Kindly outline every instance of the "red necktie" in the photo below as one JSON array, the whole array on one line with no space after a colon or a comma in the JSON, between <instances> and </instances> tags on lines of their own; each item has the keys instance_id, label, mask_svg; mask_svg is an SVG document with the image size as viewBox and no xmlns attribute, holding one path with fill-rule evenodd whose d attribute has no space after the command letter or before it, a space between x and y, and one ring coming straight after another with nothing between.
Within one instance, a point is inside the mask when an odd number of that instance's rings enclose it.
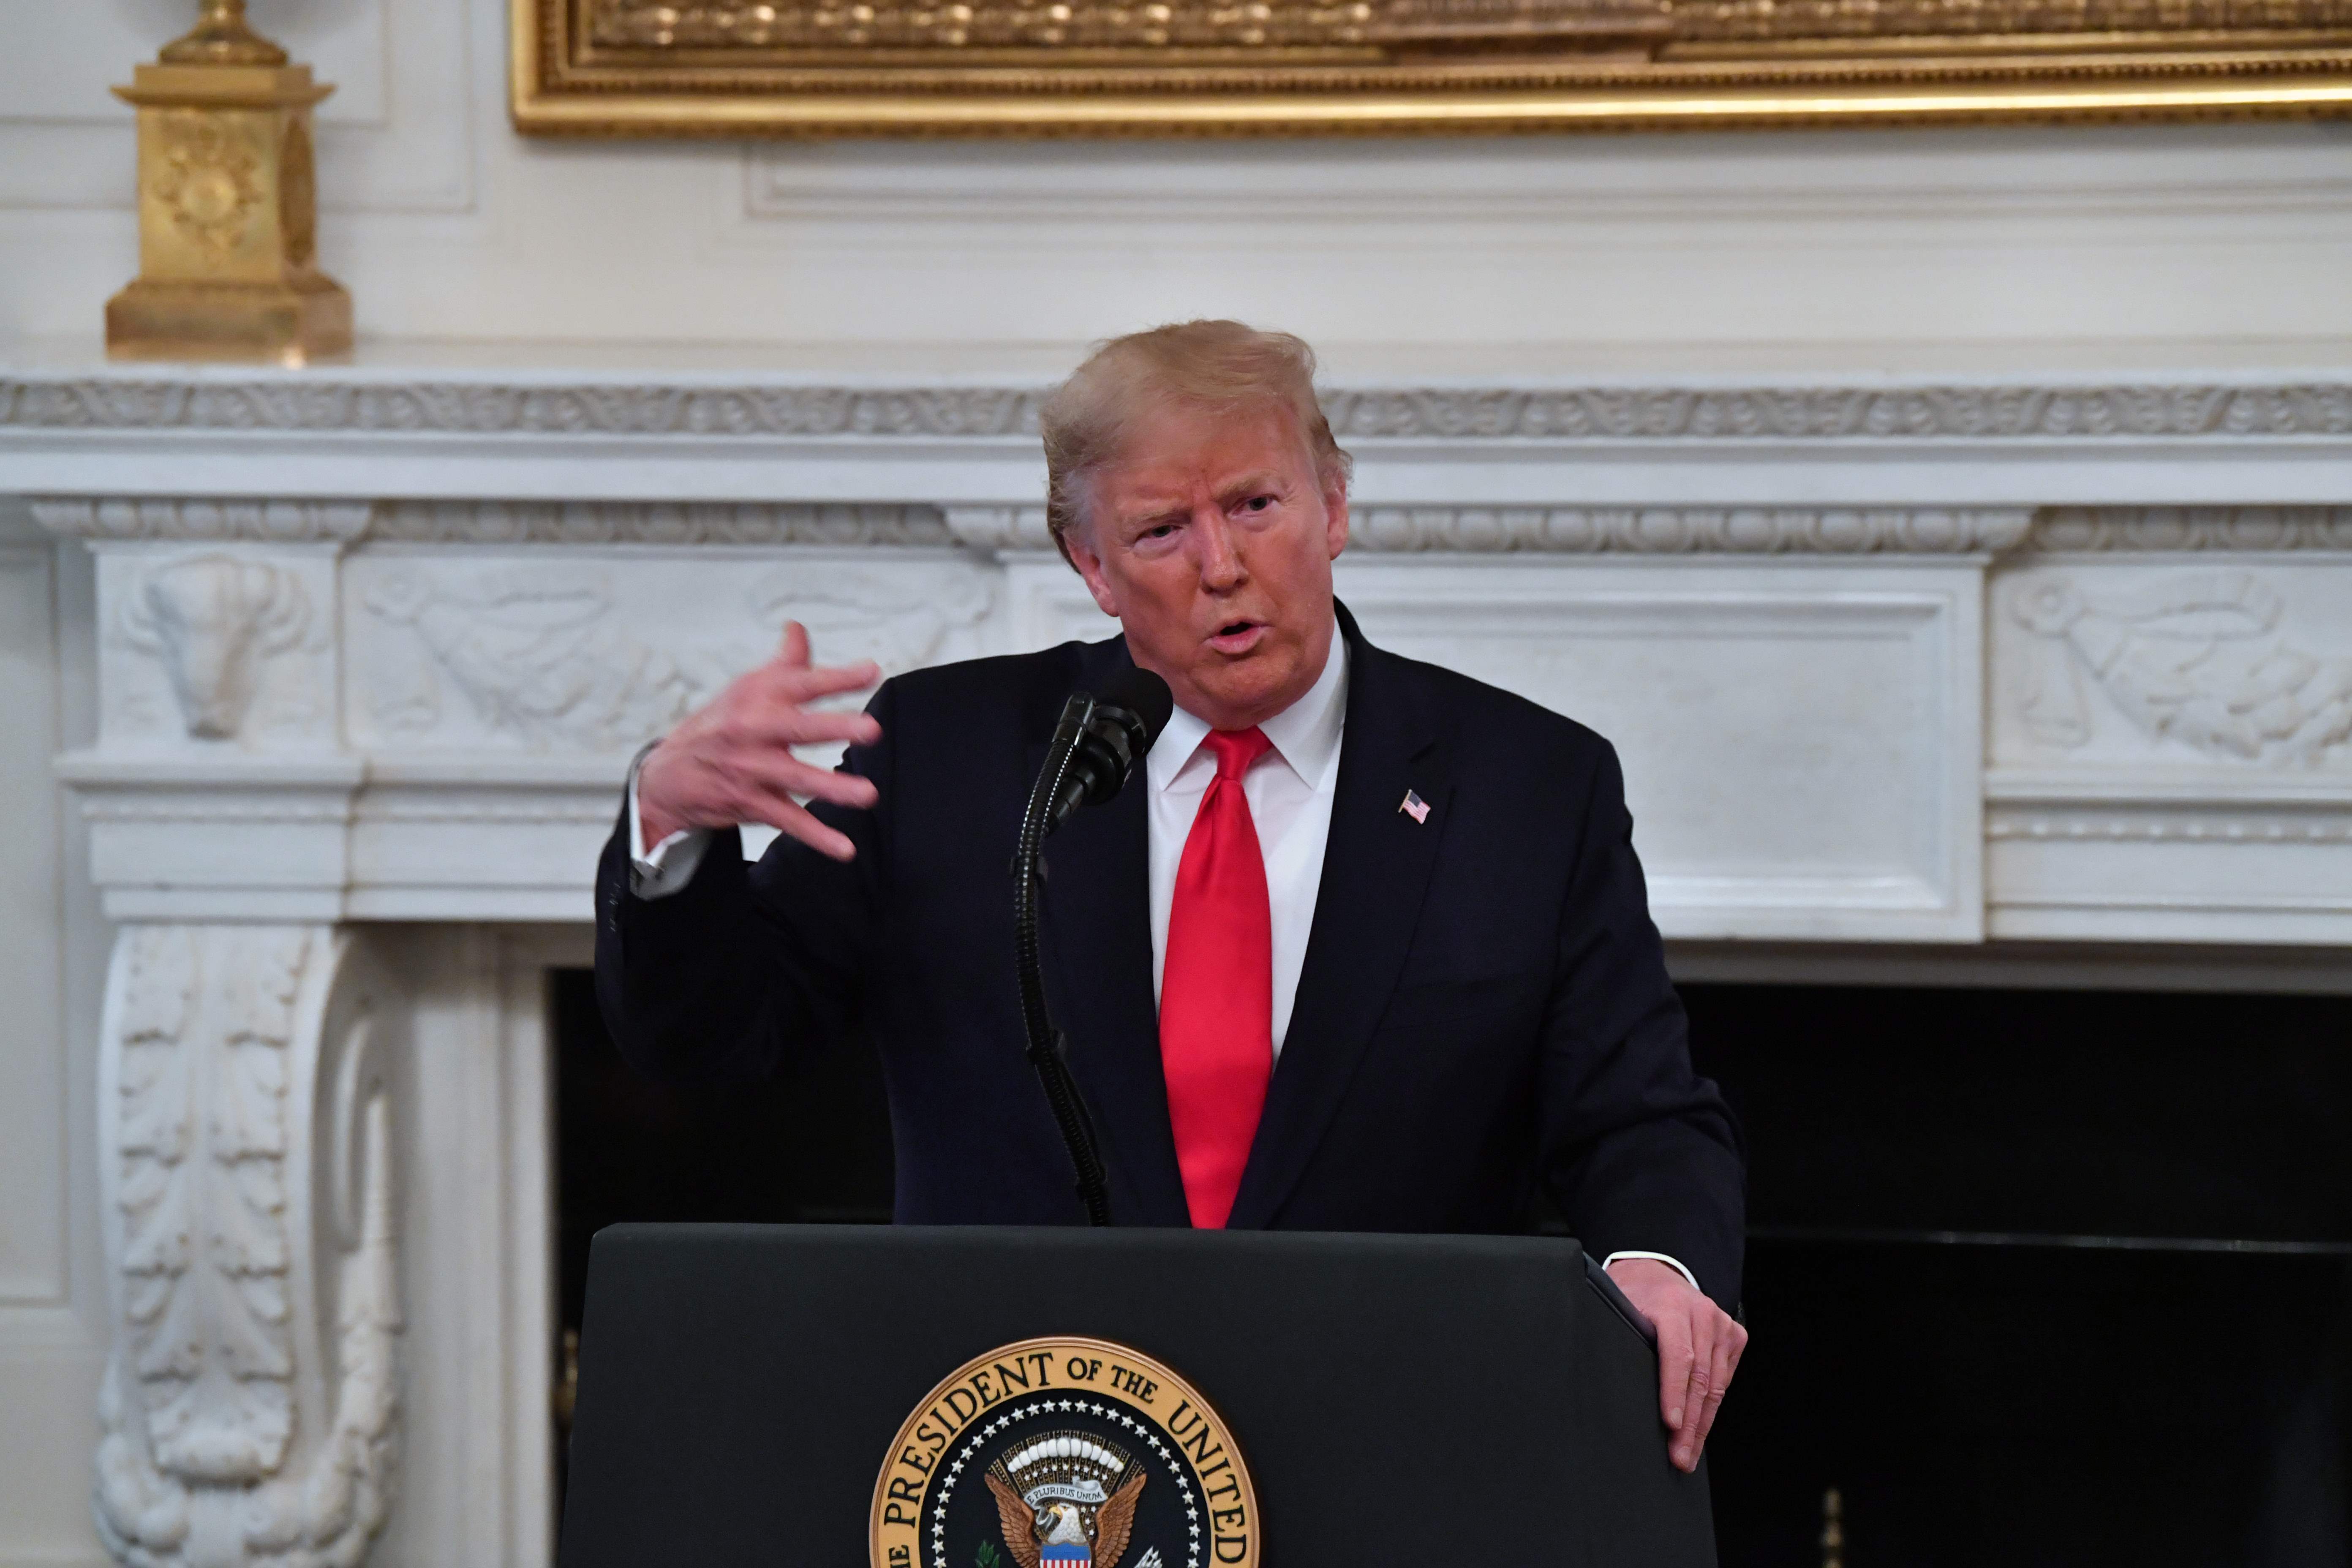
<instances>
[{"instance_id":1,"label":"red necktie","mask_svg":"<svg viewBox=\"0 0 2352 1568\"><path fill-rule=\"evenodd\" d=\"M1160 1043L1171 1118L1191 1219L1197 1228L1223 1228L1227 1222L1262 1111L1273 1065L1271 927L1269 897L1261 849L1241 780L1249 767L1272 744L1259 729L1211 732L1204 742L1217 758L1217 772L1202 800L1181 857L1170 912L1160 1009Z\"/></svg>"}]
</instances>

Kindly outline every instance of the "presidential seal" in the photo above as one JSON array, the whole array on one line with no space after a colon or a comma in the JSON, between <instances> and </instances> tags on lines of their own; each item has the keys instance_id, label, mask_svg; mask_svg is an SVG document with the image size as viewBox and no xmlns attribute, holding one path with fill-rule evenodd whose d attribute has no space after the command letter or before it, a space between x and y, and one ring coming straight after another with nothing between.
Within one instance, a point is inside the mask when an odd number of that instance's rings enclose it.
<instances>
[{"instance_id":1,"label":"presidential seal","mask_svg":"<svg viewBox=\"0 0 2352 1568\"><path fill-rule=\"evenodd\" d=\"M1045 1338L1020 1342L976 1358L941 1381L901 1427L883 1465L874 1495L869 1538L872 1568L1258 1568L1260 1548L1256 1501L1243 1458L1221 1419L1198 1392L1165 1366L1125 1346L1087 1338Z\"/></svg>"}]
</instances>

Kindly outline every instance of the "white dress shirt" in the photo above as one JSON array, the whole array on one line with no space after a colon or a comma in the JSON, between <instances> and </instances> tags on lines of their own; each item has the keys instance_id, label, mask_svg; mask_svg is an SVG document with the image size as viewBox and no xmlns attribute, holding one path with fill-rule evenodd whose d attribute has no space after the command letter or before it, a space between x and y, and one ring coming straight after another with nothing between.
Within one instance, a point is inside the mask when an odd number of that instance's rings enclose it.
<instances>
[{"instance_id":1,"label":"white dress shirt","mask_svg":"<svg viewBox=\"0 0 2352 1568\"><path fill-rule=\"evenodd\" d=\"M1270 908L1272 944L1272 1047L1278 1060L1290 1019L1315 914L1335 794L1345 719L1348 654L1335 627L1325 668L1305 697L1260 726L1272 746L1244 774L1243 785L1265 865ZM1179 707L1147 756L1149 889L1155 1002L1160 994L1173 890L1184 847L1216 767L1215 754L1204 745L1210 723Z\"/></svg>"},{"instance_id":2,"label":"white dress shirt","mask_svg":"<svg viewBox=\"0 0 2352 1568\"><path fill-rule=\"evenodd\" d=\"M1246 772L1242 783L1266 869L1272 933L1272 1047L1278 1061L1292 1014L1317 905L1342 750L1349 655L1335 626L1325 668L1305 697L1260 726L1272 745ZM1160 993L1174 885L1185 842L1216 767L1214 754L1202 744L1212 726L1178 707L1146 757L1149 889L1155 1006ZM706 829L682 829L648 849L642 837L633 763L628 789L634 893L642 898L662 898L687 886L713 835ZM1679 1261L1664 1254L1621 1250L1605 1259L1647 1258L1667 1264L1698 1289L1695 1278Z\"/></svg>"}]
</instances>

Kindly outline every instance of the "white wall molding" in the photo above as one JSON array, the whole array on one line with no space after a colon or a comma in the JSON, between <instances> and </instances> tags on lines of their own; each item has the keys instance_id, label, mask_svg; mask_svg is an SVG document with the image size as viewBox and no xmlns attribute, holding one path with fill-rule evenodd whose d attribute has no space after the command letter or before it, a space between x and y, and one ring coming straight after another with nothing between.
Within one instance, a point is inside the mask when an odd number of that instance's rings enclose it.
<instances>
[{"instance_id":1,"label":"white wall molding","mask_svg":"<svg viewBox=\"0 0 2352 1568\"><path fill-rule=\"evenodd\" d=\"M1402 507L1358 506L1350 547L1360 551L1611 553L2034 553L2352 552L2352 506L2278 506L1977 508ZM1051 551L1043 506L828 505L761 502L347 500L151 496L33 498L32 513L53 533L94 540L301 542L372 540L419 543L704 544L934 547L952 542L984 550Z\"/></svg>"},{"instance_id":2,"label":"white wall molding","mask_svg":"<svg viewBox=\"0 0 2352 1568\"><path fill-rule=\"evenodd\" d=\"M187 541L228 540L289 542L354 540L367 531L375 509L365 501L154 497L126 499L35 498L30 505L40 524L58 534L85 539Z\"/></svg>"},{"instance_id":3,"label":"white wall molding","mask_svg":"<svg viewBox=\"0 0 2352 1568\"><path fill-rule=\"evenodd\" d=\"M1983 135L1921 131L1901 138L1822 138L1796 159L1772 139L1658 138L1624 158L1562 156L1558 143L1517 137L1469 145L1442 138L1382 145L1162 142L1118 145L943 143L915 159L887 144L756 144L744 152L742 207L752 226L886 225L927 234L1118 220L1132 226L1300 230L1378 231L1387 245L1457 243L1462 228L1490 237L1570 225L1584 232L1688 229L1699 222L1738 225L1767 244L1822 225L1847 225L1882 234L1897 226L2099 218L2155 224L2343 214L2352 183L2325 148L2274 141L2261 168L2247 170L2209 142L2161 128L2136 127L2129 136L2083 135L2027 150L2008 137L2019 178L1990 181Z\"/></svg>"},{"instance_id":4,"label":"white wall molding","mask_svg":"<svg viewBox=\"0 0 2352 1568\"><path fill-rule=\"evenodd\" d=\"M377 541L424 543L633 543L668 546L701 544L938 547L951 542L954 536L935 507L881 504L693 503L581 501L554 503L391 501L383 505L369 535Z\"/></svg>"},{"instance_id":5,"label":"white wall molding","mask_svg":"<svg viewBox=\"0 0 2352 1568\"><path fill-rule=\"evenodd\" d=\"M1889 508L1873 510L1775 508L1720 509L1675 508L1403 508L1368 506L1353 511L1349 547L1371 552L1669 555L1997 555L2024 541L2032 520L2026 509L1945 510Z\"/></svg>"},{"instance_id":6,"label":"white wall molding","mask_svg":"<svg viewBox=\"0 0 2352 1568\"><path fill-rule=\"evenodd\" d=\"M2210 507L2053 508L2037 518L2027 546L2038 552L2105 554L2118 552L2269 552L2282 551L2352 551L2352 506L2218 506Z\"/></svg>"},{"instance_id":7,"label":"white wall molding","mask_svg":"<svg viewBox=\"0 0 2352 1568\"><path fill-rule=\"evenodd\" d=\"M2140 834L2133 815L2103 805L2076 816L1994 812L2000 831L1988 848L1985 872L2000 895L1988 910L1988 936L2013 941L2230 944L2340 948L2352 941L2352 902L2343 891L2352 858L2341 837L2306 838L2305 822L2236 810L2179 817Z\"/></svg>"},{"instance_id":8,"label":"white wall molding","mask_svg":"<svg viewBox=\"0 0 2352 1568\"><path fill-rule=\"evenodd\" d=\"M293 375L222 371L192 381L126 366L117 373L83 376L0 375L0 428L228 432L295 431L417 434L688 437L709 440L775 437L956 437L1033 435L1043 387L707 384L661 381L468 378L352 377L325 366Z\"/></svg>"},{"instance_id":9,"label":"white wall molding","mask_svg":"<svg viewBox=\"0 0 2352 1568\"><path fill-rule=\"evenodd\" d=\"M58 984L62 938L62 847L54 783L47 777L44 756L58 744L61 714L52 672L57 654L54 549L9 527L0 533L0 797L11 801L17 826L0 847L0 886L25 889L26 905L0 906L0 994L14 998L0 1030L0 1192L13 1194L7 1223L0 1228L0 1343L10 1338L12 1314L57 1311L67 1300L68 1217L63 1098L68 1054ZM14 1329L35 1332L40 1324L19 1317Z\"/></svg>"},{"instance_id":10,"label":"white wall molding","mask_svg":"<svg viewBox=\"0 0 2352 1568\"><path fill-rule=\"evenodd\" d=\"M2352 379L1954 380L1891 386L1876 377L1851 384L1597 384L1521 388L1455 384L1328 386L1325 410L1341 441L1717 442L1963 443L2022 440L2260 442L2352 437ZM216 370L189 379L122 365L85 374L0 369L0 430L94 430L678 437L714 441L782 437L965 438L1033 436L1046 384L853 384L647 380L357 375L328 365L298 373Z\"/></svg>"},{"instance_id":11,"label":"white wall molding","mask_svg":"<svg viewBox=\"0 0 2352 1568\"><path fill-rule=\"evenodd\" d=\"M0 362L0 494L181 500L185 516L151 520L118 506L82 527L136 537L205 531L259 538L278 521L199 518L187 500L399 502L373 526L433 540L498 536L562 540L581 527L616 538L863 539L902 526L919 543L943 524L926 515L794 511L806 507L937 508L950 534L991 548L1034 549L1044 469L1034 421L1051 376L1003 369L1022 354L949 353L952 374L852 376L814 368L749 374L729 354L586 355L557 344L479 352L386 344L352 365L293 372L215 366L178 374L41 348ZM1411 548L1525 548L1555 533L1578 549L1579 511L1684 515L1707 549L1849 549L1836 535L1864 531L1858 548L1950 550L1950 531L1993 528L1958 552L1999 551L2003 537L1987 514L2060 507L2339 507L2352 491L2352 382L2338 374L2240 369L2147 375L1813 374L1775 378L1694 374L1622 377L1550 373L1517 379L1337 377L1324 390L1336 431L1357 459L1356 503ZM1595 523L1609 549L1652 549L1644 527ZM1899 515L1922 533L1899 541L1869 519ZM579 510L583 501L637 506L638 512ZM752 507L752 511L682 513L695 505Z\"/></svg>"},{"instance_id":12,"label":"white wall molding","mask_svg":"<svg viewBox=\"0 0 2352 1568\"><path fill-rule=\"evenodd\" d=\"M384 542L446 544L940 546L955 542L982 550L1052 551L1043 507L736 503L429 501L338 502L163 497L100 499L35 497L32 509L44 526L67 536L96 540ZM1368 552L2000 555L2025 542L2032 519L2026 509L1606 508L1371 507L1355 509L1350 548ZM2251 535L2261 524L2226 524Z\"/></svg>"},{"instance_id":13,"label":"white wall molding","mask_svg":"<svg viewBox=\"0 0 2352 1568\"><path fill-rule=\"evenodd\" d=\"M1051 552L1055 548L1047 524L1045 506L1041 504L1023 506L950 506L942 510L946 525L959 542L978 550Z\"/></svg>"}]
</instances>

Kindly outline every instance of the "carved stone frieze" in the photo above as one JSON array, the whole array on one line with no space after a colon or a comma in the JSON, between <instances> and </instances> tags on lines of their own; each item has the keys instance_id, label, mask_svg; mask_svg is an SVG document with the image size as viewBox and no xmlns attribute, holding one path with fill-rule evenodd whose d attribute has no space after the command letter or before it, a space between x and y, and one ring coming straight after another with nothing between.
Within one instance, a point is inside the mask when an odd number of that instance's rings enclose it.
<instances>
[{"instance_id":1,"label":"carved stone frieze","mask_svg":"<svg viewBox=\"0 0 2352 1568\"><path fill-rule=\"evenodd\" d=\"M353 540L366 531L375 507L366 501L191 498L98 499L78 498L39 498L31 503L37 521L52 531L74 537L117 540L300 542Z\"/></svg>"},{"instance_id":2,"label":"carved stone frieze","mask_svg":"<svg viewBox=\"0 0 2352 1568\"><path fill-rule=\"evenodd\" d=\"M1467 387L1328 387L1323 396L1335 433L1343 440L1971 442L2061 437L2088 441L2163 438L2216 441L2352 435L2352 383L2317 381L2296 384L1932 384L1906 386L1589 386L1535 390ZM194 381L121 375L0 376L0 429L272 431L684 437L704 439L866 437L914 438L1034 437L1043 386L826 387L606 383L553 384L341 378L326 369L298 378L268 375Z\"/></svg>"},{"instance_id":3,"label":"carved stone frieze","mask_svg":"<svg viewBox=\"0 0 2352 1568\"><path fill-rule=\"evenodd\" d=\"M115 1345L103 1381L93 1517L108 1551L131 1568L208 1568L234 1563L352 1568L386 1517L397 1458L399 1331L391 1071L370 994L338 981L346 947L322 927L130 925L117 940L101 1045L101 1169L118 1321Z\"/></svg>"},{"instance_id":4,"label":"carved stone frieze","mask_svg":"<svg viewBox=\"0 0 2352 1568\"><path fill-rule=\"evenodd\" d=\"M918 668L938 660L951 635L975 627L993 607L997 597L992 579L971 571L946 571L916 575L882 566L814 572L785 565L761 575L749 590L753 611L762 624L780 629L788 619L805 625L824 663L846 663L870 659L889 674Z\"/></svg>"},{"instance_id":5,"label":"carved stone frieze","mask_svg":"<svg viewBox=\"0 0 2352 1568\"><path fill-rule=\"evenodd\" d=\"M972 548L991 551L1015 550L1052 551L1055 547L1047 526L1045 506L1040 504L1034 506L954 506L944 509L944 522L957 541Z\"/></svg>"},{"instance_id":6,"label":"carved stone frieze","mask_svg":"<svg viewBox=\"0 0 2352 1568\"><path fill-rule=\"evenodd\" d=\"M2314 765L2352 736L2352 656L2313 654L2287 632L2285 601L2275 588L2248 572L2186 572L2111 588L2086 587L2067 574L2031 574L2009 586L2005 605L2010 619L2044 645L2042 655L2025 670L2015 697L2025 731L2042 746L2070 751L2091 740L2094 722L2087 689L2095 687L2111 707L2150 741L2172 740L2211 758Z\"/></svg>"},{"instance_id":7,"label":"carved stone frieze","mask_svg":"<svg viewBox=\"0 0 2352 1568\"><path fill-rule=\"evenodd\" d=\"M2037 517L2027 548L2042 552L2352 551L2352 507L2219 506L2172 508L2055 508Z\"/></svg>"},{"instance_id":8,"label":"carved stone frieze","mask_svg":"<svg viewBox=\"0 0 2352 1568\"><path fill-rule=\"evenodd\" d=\"M488 742L539 752L627 752L713 697L730 679L772 654L788 618L805 624L822 662L847 664L866 658L895 673L978 648L971 636L996 602L991 576L977 565L955 559L852 562L830 556L727 566L716 581L709 567L673 559L634 568L606 558L539 562L510 554L476 563L384 556L357 567L356 601L364 616L357 686L367 719L398 749Z\"/></svg>"},{"instance_id":9,"label":"carved stone frieze","mask_svg":"<svg viewBox=\"0 0 2352 1568\"><path fill-rule=\"evenodd\" d=\"M2043 552L2352 550L2352 507L2277 506L2052 508L2034 514L2019 508L1393 507L1359 506L1356 549L1675 552L2001 552L2013 548ZM323 501L276 500L45 498L32 502L37 519L53 531L74 537L121 541L384 542L457 544L593 543L965 547L989 551L1052 549L1043 505L852 503L446 500Z\"/></svg>"},{"instance_id":10,"label":"carved stone frieze","mask_svg":"<svg viewBox=\"0 0 2352 1568\"><path fill-rule=\"evenodd\" d=\"M1850 443L2070 438L2225 438L2352 434L2352 383L2270 386L2171 385L1849 387L1594 387L1537 391L1456 389L1328 389L1323 400L1335 434L1343 443L1351 439L1829 441Z\"/></svg>"},{"instance_id":11,"label":"carved stone frieze","mask_svg":"<svg viewBox=\"0 0 2352 1568\"><path fill-rule=\"evenodd\" d=\"M952 544L956 538L938 509L927 506L882 504L709 503L444 501L399 500L383 505L371 538L408 542L491 543L596 543L887 546Z\"/></svg>"},{"instance_id":12,"label":"carved stone frieze","mask_svg":"<svg viewBox=\"0 0 2352 1568\"><path fill-rule=\"evenodd\" d=\"M535 571L511 566L470 573L419 565L383 572L365 584L359 600L378 622L412 629L425 658L410 664L404 680L379 677L367 689L374 719L393 734L428 732L441 722L444 688L454 688L487 728L532 749L629 750L669 726L715 693L725 671L694 668L622 629L614 615L615 601L609 573L593 568L561 567Z\"/></svg>"},{"instance_id":13,"label":"carved stone frieze","mask_svg":"<svg viewBox=\"0 0 2352 1568\"><path fill-rule=\"evenodd\" d=\"M2042 809L1998 807L1988 813L1986 837L1999 841L2280 845L2352 843L2352 803L2333 812L2285 813L2258 812L2221 805L2196 812L2088 807Z\"/></svg>"},{"instance_id":14,"label":"carved stone frieze","mask_svg":"<svg viewBox=\"0 0 2352 1568\"><path fill-rule=\"evenodd\" d=\"M1043 390L981 387L878 388L593 384L565 384L337 380L331 372L295 378L185 381L110 376L65 378L0 377L0 428L329 431L698 437L702 438L804 437L981 437L1033 435Z\"/></svg>"},{"instance_id":15,"label":"carved stone frieze","mask_svg":"<svg viewBox=\"0 0 2352 1568\"><path fill-rule=\"evenodd\" d=\"M32 502L37 520L53 531L71 537L128 541L354 542L364 538L417 543L561 543L901 545L939 546L956 542L938 508L896 504L671 503L583 500L571 502L387 500L383 502L192 498L112 499L41 498Z\"/></svg>"},{"instance_id":16,"label":"carved stone frieze","mask_svg":"<svg viewBox=\"0 0 2352 1568\"><path fill-rule=\"evenodd\" d=\"M1382 552L1435 551L1474 552L1546 552L1574 553L1685 554L1861 554L1884 553L1996 554L2014 547L2027 534L2031 515L2025 509L1940 510L1931 509L1449 508L1398 508L1374 506L1357 509L1352 519L1351 546Z\"/></svg>"}]
</instances>

